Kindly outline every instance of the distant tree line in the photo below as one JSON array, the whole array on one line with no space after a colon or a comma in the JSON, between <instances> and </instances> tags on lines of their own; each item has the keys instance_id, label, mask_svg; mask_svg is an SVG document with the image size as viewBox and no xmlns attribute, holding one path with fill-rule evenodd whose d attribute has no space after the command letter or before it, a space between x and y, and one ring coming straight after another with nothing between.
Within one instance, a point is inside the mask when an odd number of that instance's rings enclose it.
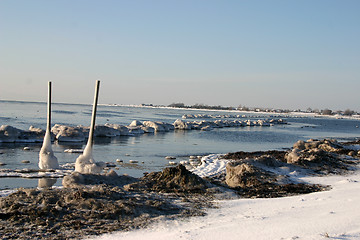
<instances>
[{"instance_id":1,"label":"distant tree line","mask_svg":"<svg viewBox=\"0 0 360 240\"><path fill-rule=\"evenodd\" d=\"M169 105L168 106L168 107L181 108L187 108L187 105L186 107L184 103L173 103Z\"/></svg>"},{"instance_id":2,"label":"distant tree line","mask_svg":"<svg viewBox=\"0 0 360 240\"><path fill-rule=\"evenodd\" d=\"M339 114L337 115L351 116L355 114L356 114L356 112L350 109L346 109L345 111L337 110L339 111L332 111L331 109L327 109L327 108L322 110L319 112L323 115L334 115Z\"/></svg>"},{"instance_id":3,"label":"distant tree line","mask_svg":"<svg viewBox=\"0 0 360 240\"><path fill-rule=\"evenodd\" d=\"M347 109L344 111L339 110L335 111L333 111L330 109L326 108L321 110L317 109L308 108L304 111L299 109L295 110L283 109L263 108L253 107L248 107L241 105L237 107L226 106L216 105L215 106L203 104L185 105L185 104L180 102L178 103L173 103L167 106L169 107L180 108L205 109L214 110L237 110L244 111L263 112L284 113L294 112L315 113L323 115L336 115L351 116L355 114L360 114L351 109Z\"/></svg>"},{"instance_id":4,"label":"distant tree line","mask_svg":"<svg viewBox=\"0 0 360 240\"><path fill-rule=\"evenodd\" d=\"M199 103L192 105L186 105L183 103L173 103L167 106L169 107L180 108L184 108L201 109L218 110L236 110L236 108L230 107L226 107L219 105L215 106L203 104L199 104Z\"/></svg>"}]
</instances>

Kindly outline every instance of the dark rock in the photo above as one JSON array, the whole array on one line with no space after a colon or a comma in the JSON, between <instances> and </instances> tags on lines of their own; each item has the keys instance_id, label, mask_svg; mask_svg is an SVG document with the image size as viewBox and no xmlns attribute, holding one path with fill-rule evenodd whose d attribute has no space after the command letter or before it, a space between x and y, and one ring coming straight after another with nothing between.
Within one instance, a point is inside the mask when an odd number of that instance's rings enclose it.
<instances>
[{"instance_id":1,"label":"dark rock","mask_svg":"<svg viewBox=\"0 0 360 240\"><path fill-rule=\"evenodd\" d=\"M256 187L266 183L272 182L276 181L274 174L265 171L261 169L246 163L241 163L231 162L226 165L226 178L225 182L229 187L234 188L240 187L241 188L252 187Z\"/></svg>"}]
</instances>

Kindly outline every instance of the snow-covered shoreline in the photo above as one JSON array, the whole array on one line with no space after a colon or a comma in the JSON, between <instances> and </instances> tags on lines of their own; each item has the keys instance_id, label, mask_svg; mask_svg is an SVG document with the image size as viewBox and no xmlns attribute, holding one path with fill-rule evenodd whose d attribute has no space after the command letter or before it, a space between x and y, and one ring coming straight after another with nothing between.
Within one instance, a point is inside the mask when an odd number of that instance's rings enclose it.
<instances>
[{"instance_id":1,"label":"snow-covered shoreline","mask_svg":"<svg viewBox=\"0 0 360 240\"><path fill-rule=\"evenodd\" d=\"M89 238L100 240L123 239L154 239L159 240L164 239L324 239L328 238L337 239L360 239L360 233L360 184L360 174L359 170L350 175L336 175L320 177L301 177L303 181L326 185L331 185L332 189L327 191L280 198L223 200L217 202L219 209L209 209L206 216L182 220L163 221L148 228L127 232L120 232Z\"/></svg>"}]
</instances>

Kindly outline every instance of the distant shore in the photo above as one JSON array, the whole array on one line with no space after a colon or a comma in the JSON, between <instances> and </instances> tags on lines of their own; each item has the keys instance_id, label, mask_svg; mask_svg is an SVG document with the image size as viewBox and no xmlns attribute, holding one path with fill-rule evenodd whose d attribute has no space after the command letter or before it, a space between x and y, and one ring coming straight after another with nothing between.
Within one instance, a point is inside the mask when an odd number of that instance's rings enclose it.
<instances>
[{"instance_id":1,"label":"distant shore","mask_svg":"<svg viewBox=\"0 0 360 240\"><path fill-rule=\"evenodd\" d=\"M230 112L244 114L262 114L278 116L311 117L335 118L340 119L351 119L360 120L360 114L355 114L350 116L337 114L327 115L316 113L301 111L278 112L274 111L258 111L254 110L252 111L248 110L226 109L218 109L196 108L190 108L172 107L160 105L154 105L156 106L148 105L144 105L140 104L138 105L134 104L134 105L130 104L126 105L127 104L98 104L101 106L128 107L141 108L164 109L175 109L182 110L197 111Z\"/></svg>"},{"instance_id":2,"label":"distant shore","mask_svg":"<svg viewBox=\"0 0 360 240\"><path fill-rule=\"evenodd\" d=\"M299 110L295 111L285 110L287 111L281 109L275 110L262 111L261 108L256 109L252 110L241 110L233 108L234 109L217 109L199 108L183 107L185 108L179 107L172 107L164 105L140 104L118 104L104 103L100 103L99 106L116 107L128 107L141 108L164 109L174 109L194 111L202 111L225 112L231 112L243 114L264 114L278 116L288 116L319 117L329 118L346 119L351 119L360 120L360 114L346 115L336 114L324 114L312 112L303 111ZM46 102L38 101L32 101L10 100L0 100L0 102L8 102L25 103L46 104ZM91 104L85 103L64 103L56 102L52 104L75 105L91 106Z\"/></svg>"}]
</instances>

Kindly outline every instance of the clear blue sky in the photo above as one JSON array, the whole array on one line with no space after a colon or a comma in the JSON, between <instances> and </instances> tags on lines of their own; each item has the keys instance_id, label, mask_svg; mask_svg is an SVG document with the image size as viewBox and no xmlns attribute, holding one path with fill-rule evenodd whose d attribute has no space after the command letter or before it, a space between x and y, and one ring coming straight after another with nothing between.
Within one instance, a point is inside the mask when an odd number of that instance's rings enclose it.
<instances>
[{"instance_id":1,"label":"clear blue sky","mask_svg":"<svg viewBox=\"0 0 360 240\"><path fill-rule=\"evenodd\" d=\"M212 105L266 107L297 109L313 108L339 110L348 108L359 111L360 69L360 1L356 0L284 0L280 1L204 0L165 0L161 1L139 0L124 1L118 0L0 0L0 99L15 100L46 101L47 81L53 81L53 98L55 102L92 103L95 81L101 79L100 103L135 104L145 103L166 104L181 102L188 104L202 103Z\"/></svg>"}]
</instances>

